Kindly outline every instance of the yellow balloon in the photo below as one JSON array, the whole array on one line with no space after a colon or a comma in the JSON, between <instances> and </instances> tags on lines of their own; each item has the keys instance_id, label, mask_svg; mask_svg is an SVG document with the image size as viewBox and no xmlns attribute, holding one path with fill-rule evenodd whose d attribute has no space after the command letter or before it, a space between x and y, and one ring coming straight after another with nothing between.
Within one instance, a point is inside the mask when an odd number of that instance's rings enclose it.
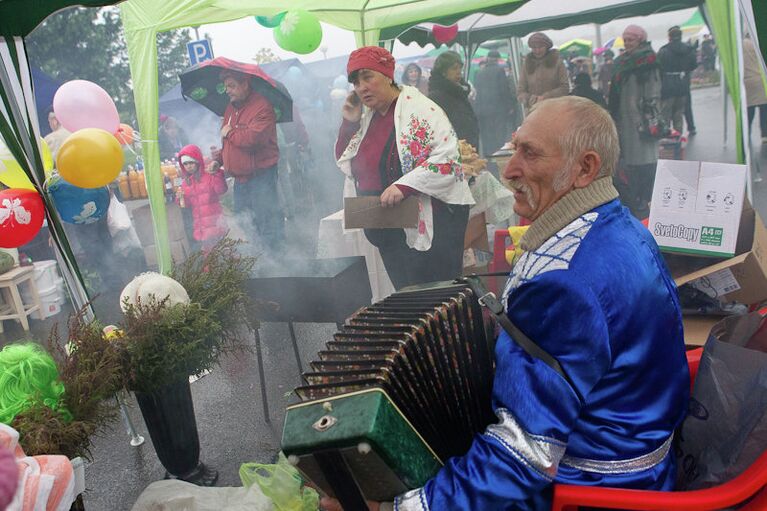
<instances>
[{"instance_id":1,"label":"yellow balloon","mask_svg":"<svg viewBox=\"0 0 767 511\"><path fill-rule=\"evenodd\" d=\"M9 150L2 140L0 140L0 182L10 188L15 188L34 189L34 186L22 168L14 158Z\"/></svg>"},{"instance_id":2,"label":"yellow balloon","mask_svg":"<svg viewBox=\"0 0 767 511\"><path fill-rule=\"evenodd\" d=\"M18 163L13 157L4 143L0 139L0 182L11 188L35 189L31 181ZM46 178L50 177L54 166L52 153L48 145L43 138L40 138L40 147L44 170Z\"/></svg>"},{"instance_id":3,"label":"yellow balloon","mask_svg":"<svg viewBox=\"0 0 767 511\"><path fill-rule=\"evenodd\" d=\"M42 137L39 142L41 142L40 147L45 177L48 178L51 176L54 165L52 153L50 148L46 141Z\"/></svg>"},{"instance_id":4,"label":"yellow balloon","mask_svg":"<svg viewBox=\"0 0 767 511\"><path fill-rule=\"evenodd\" d=\"M0 182L10 188L21 188L34 190L34 186L18 163L14 160L0 160Z\"/></svg>"},{"instance_id":5,"label":"yellow balloon","mask_svg":"<svg viewBox=\"0 0 767 511\"><path fill-rule=\"evenodd\" d=\"M60 176L68 182L81 188L100 188L112 182L118 175L123 165L124 157L121 147L114 135L104 130L97 128L85 128L75 132L66 139L60 148L56 160L56 166Z\"/></svg>"}]
</instances>

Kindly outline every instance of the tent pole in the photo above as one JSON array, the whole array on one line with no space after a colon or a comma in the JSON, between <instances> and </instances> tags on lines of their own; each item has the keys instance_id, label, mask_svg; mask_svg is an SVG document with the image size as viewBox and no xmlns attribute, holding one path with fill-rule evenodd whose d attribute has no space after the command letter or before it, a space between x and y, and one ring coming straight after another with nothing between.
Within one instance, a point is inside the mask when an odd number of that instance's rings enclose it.
<instances>
[{"instance_id":1,"label":"tent pole","mask_svg":"<svg viewBox=\"0 0 767 511\"><path fill-rule=\"evenodd\" d=\"M594 24L595 34L595 38L596 48L601 48L602 46L602 42L601 25L596 23Z\"/></svg>"},{"instance_id":2,"label":"tent pole","mask_svg":"<svg viewBox=\"0 0 767 511\"><path fill-rule=\"evenodd\" d=\"M749 130L747 115L747 98L744 80L743 82L744 71L742 19L739 3L739 0L732 0L733 4L733 20L736 36L736 43L740 90L740 103L736 106L740 109L741 115L741 122L743 149L746 167L746 190L747 196L751 204L753 204L752 175L751 138Z\"/></svg>"},{"instance_id":3,"label":"tent pole","mask_svg":"<svg viewBox=\"0 0 767 511\"><path fill-rule=\"evenodd\" d=\"M728 133L728 93L723 69L720 64L720 85L721 95L723 102L723 147L727 147Z\"/></svg>"}]
</instances>

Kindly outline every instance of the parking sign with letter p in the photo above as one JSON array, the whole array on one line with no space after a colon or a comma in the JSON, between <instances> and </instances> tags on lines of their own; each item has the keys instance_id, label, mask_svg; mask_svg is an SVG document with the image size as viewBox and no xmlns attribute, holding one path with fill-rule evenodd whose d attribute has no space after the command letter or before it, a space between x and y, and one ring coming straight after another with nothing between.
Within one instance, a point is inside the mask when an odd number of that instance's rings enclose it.
<instances>
[{"instance_id":1,"label":"parking sign with letter p","mask_svg":"<svg viewBox=\"0 0 767 511\"><path fill-rule=\"evenodd\" d=\"M210 43L207 39L202 39L204 40L193 41L187 44L187 47L189 55L190 65L195 65L201 62L214 59Z\"/></svg>"}]
</instances>

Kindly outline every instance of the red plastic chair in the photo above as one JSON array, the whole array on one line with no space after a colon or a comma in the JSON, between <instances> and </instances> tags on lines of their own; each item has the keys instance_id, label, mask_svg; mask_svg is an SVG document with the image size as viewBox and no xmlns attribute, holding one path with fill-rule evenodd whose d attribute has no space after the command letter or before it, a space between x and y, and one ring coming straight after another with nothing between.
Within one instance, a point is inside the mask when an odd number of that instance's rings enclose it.
<instances>
[{"instance_id":1,"label":"red plastic chair","mask_svg":"<svg viewBox=\"0 0 767 511\"><path fill-rule=\"evenodd\" d=\"M666 492L555 484L551 511L577 511L581 506L638 511L712 511L727 508L744 502L751 498L745 506L739 508L740 511L767 511L767 449L751 466L737 477L721 485L707 489L681 492ZM690 369L691 387L694 382L702 353L702 347L686 353Z\"/></svg>"},{"instance_id":2,"label":"red plastic chair","mask_svg":"<svg viewBox=\"0 0 767 511\"><path fill-rule=\"evenodd\" d=\"M508 229L497 229L494 234L493 251L493 255L492 259L488 265L488 271L492 273L499 272L510 272L511 268L506 259L505 250L511 247L511 237ZM490 277L488 280L488 289L497 295L502 289L504 280L499 277Z\"/></svg>"}]
</instances>

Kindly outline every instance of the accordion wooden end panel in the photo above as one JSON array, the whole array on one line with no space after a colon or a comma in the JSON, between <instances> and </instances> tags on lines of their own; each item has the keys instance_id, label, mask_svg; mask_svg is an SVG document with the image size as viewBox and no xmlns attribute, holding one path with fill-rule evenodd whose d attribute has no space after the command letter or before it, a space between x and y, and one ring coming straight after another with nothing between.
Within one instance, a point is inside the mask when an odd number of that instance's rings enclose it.
<instances>
[{"instance_id":1,"label":"accordion wooden end panel","mask_svg":"<svg viewBox=\"0 0 767 511\"><path fill-rule=\"evenodd\" d=\"M307 384L294 390L302 402L287 407L282 443L283 451L305 476L328 494L350 503L348 491L351 487L359 499L388 500L410 489L420 487L438 471L443 461L467 451L476 433L483 431L492 420L491 395L493 372L493 322L487 319L468 285L445 282L402 291L352 314L310 365L312 370L303 375Z\"/></svg>"},{"instance_id":2,"label":"accordion wooden end panel","mask_svg":"<svg viewBox=\"0 0 767 511\"><path fill-rule=\"evenodd\" d=\"M363 492L369 498L386 499L392 490L402 492L422 485L442 466L439 459L397 409L385 393L378 389L372 389L338 399L288 406L282 443L285 454L299 456L299 467L305 475L321 487L329 487L319 468L313 460L312 453L319 449L340 449L346 462L354 473L366 475L357 479L362 482ZM332 407L329 411L326 403L330 403Z\"/></svg>"}]
</instances>

